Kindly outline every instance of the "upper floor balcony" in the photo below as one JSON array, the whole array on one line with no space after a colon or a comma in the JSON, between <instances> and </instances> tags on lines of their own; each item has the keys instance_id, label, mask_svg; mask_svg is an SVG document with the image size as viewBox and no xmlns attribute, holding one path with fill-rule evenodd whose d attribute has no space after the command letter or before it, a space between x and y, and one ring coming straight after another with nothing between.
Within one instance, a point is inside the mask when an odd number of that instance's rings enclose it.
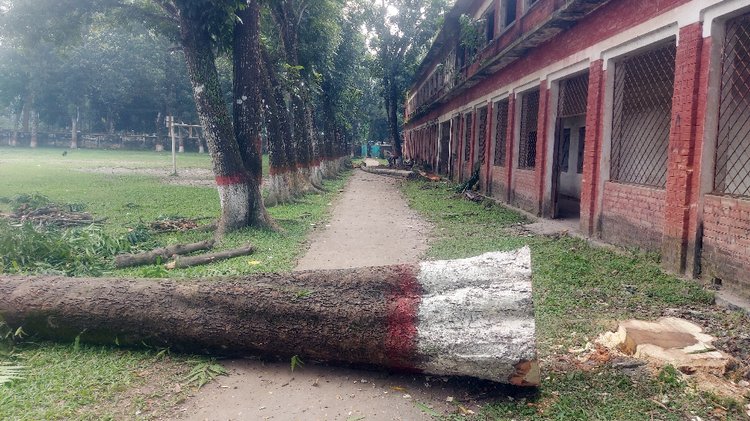
<instances>
[{"instance_id":1,"label":"upper floor balcony","mask_svg":"<svg viewBox=\"0 0 750 421\"><path fill-rule=\"evenodd\" d=\"M418 118L437 106L447 101L522 57L530 50L550 40L610 0L495 0L488 2L484 0L459 0L449 13L429 52L419 67L415 81L407 95L405 115L407 121Z\"/></svg>"}]
</instances>

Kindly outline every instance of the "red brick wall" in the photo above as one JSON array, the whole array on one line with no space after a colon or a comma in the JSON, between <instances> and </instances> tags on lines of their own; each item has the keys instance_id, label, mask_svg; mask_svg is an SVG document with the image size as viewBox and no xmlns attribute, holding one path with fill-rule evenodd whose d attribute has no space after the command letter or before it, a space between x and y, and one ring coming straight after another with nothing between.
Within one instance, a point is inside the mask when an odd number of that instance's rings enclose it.
<instances>
[{"instance_id":1,"label":"red brick wall","mask_svg":"<svg viewBox=\"0 0 750 421\"><path fill-rule=\"evenodd\" d=\"M702 259L702 275L704 279L709 280L716 278L722 279L723 287L750 299L750 199L741 199L706 195L704 202L703 246Z\"/></svg>"},{"instance_id":2,"label":"red brick wall","mask_svg":"<svg viewBox=\"0 0 750 421\"><path fill-rule=\"evenodd\" d=\"M697 277L700 272L700 263L701 231L699 227L701 223L701 209L697 206L701 193L699 186L702 178L701 165L696 163L692 176L693 186L690 197L691 206L688 212L688 246L686 262L686 274ZM705 119L707 115L707 101L709 82L709 73L713 44L711 38L704 38L701 53L701 62L699 75L696 113L697 117L696 122L701 125L702 129L695 132L697 137L701 143L712 140L704 139L704 131L707 123ZM703 146L696 146L694 162L699 163L706 159L713 159L713 156L702 158Z\"/></svg>"},{"instance_id":3,"label":"red brick wall","mask_svg":"<svg viewBox=\"0 0 750 421\"><path fill-rule=\"evenodd\" d=\"M506 167L496 166L492 165L491 168L491 196L506 203L507 199L508 189L505 174L506 176L507 171Z\"/></svg>"},{"instance_id":4,"label":"red brick wall","mask_svg":"<svg viewBox=\"0 0 750 421\"><path fill-rule=\"evenodd\" d=\"M676 53L675 84L672 105L672 114L668 152L664 238L662 249L662 262L665 267L675 272L684 272L686 265L689 233L688 228L691 210L696 208L690 205L697 202L697 198L694 194L698 189L699 179L694 177L694 173L700 170L700 153L703 137L703 125L705 110L705 97L699 97L700 76L704 66L707 73L707 63L702 63L702 48L703 44L702 31L702 24L699 22L680 29L679 42ZM699 108L703 111L700 116L698 112Z\"/></svg>"},{"instance_id":5,"label":"red brick wall","mask_svg":"<svg viewBox=\"0 0 750 421\"><path fill-rule=\"evenodd\" d=\"M548 125L548 111L549 91L546 79L540 83L540 94L537 127L537 140L535 164L535 182L537 190L536 194L537 200L537 209L540 213L543 205L542 202L544 195L546 176ZM545 216L553 216L552 210L546 208ZM552 204L547 204L547 208L549 208Z\"/></svg>"},{"instance_id":6,"label":"red brick wall","mask_svg":"<svg viewBox=\"0 0 750 421\"><path fill-rule=\"evenodd\" d=\"M594 44L674 8L689 0L613 0L594 12L548 42L532 50L521 58L500 71L487 77L479 83L418 119L410 121L408 126L415 126L449 112L520 79L524 76L563 59ZM503 40L507 34L503 34Z\"/></svg>"},{"instance_id":7,"label":"red brick wall","mask_svg":"<svg viewBox=\"0 0 750 421\"><path fill-rule=\"evenodd\" d=\"M602 119L605 111L604 106L605 73L603 69L603 60L598 60L590 63L586 121L587 132L584 150L584 161L582 177L581 200L581 217L580 221L582 233L593 235L596 229L597 201L597 190L599 181L601 148L603 135L603 128Z\"/></svg>"},{"instance_id":8,"label":"red brick wall","mask_svg":"<svg viewBox=\"0 0 750 421\"><path fill-rule=\"evenodd\" d=\"M511 194L511 204L534 214L537 214L539 210L539 205L537 193L538 189L535 175L536 171L519 169L514 169L514 173L513 186Z\"/></svg>"},{"instance_id":9,"label":"red brick wall","mask_svg":"<svg viewBox=\"0 0 750 421\"><path fill-rule=\"evenodd\" d=\"M611 182L606 182L604 186L601 225L601 235L604 240L612 243L638 247L649 250L660 250L664 223L665 190L656 188Z\"/></svg>"}]
</instances>

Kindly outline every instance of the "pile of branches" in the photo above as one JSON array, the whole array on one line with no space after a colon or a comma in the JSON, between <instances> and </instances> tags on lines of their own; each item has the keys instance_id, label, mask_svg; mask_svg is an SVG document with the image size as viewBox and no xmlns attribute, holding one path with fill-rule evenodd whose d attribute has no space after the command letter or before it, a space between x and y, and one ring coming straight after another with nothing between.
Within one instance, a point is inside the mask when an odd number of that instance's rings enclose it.
<instances>
[{"instance_id":1,"label":"pile of branches","mask_svg":"<svg viewBox=\"0 0 750 421\"><path fill-rule=\"evenodd\" d=\"M198 228L197 220L193 219L178 217L165 217L149 223L149 229L156 233L160 233L192 230Z\"/></svg>"},{"instance_id":2,"label":"pile of branches","mask_svg":"<svg viewBox=\"0 0 750 421\"><path fill-rule=\"evenodd\" d=\"M60 228L65 228L102 223L105 219L95 220L90 213L83 211L83 206L79 204L61 204L55 203L45 196L38 194L34 194L28 195L24 194L13 198L3 200L11 205L12 213L6 217L12 222L21 224L28 222L36 226L54 226Z\"/></svg>"}]
</instances>

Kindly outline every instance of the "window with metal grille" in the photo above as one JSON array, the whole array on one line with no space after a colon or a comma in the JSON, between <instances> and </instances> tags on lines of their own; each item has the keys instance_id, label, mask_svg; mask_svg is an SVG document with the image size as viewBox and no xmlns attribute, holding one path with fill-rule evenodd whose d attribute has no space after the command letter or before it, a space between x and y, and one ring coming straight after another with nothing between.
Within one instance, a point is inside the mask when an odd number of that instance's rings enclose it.
<instances>
[{"instance_id":1,"label":"window with metal grille","mask_svg":"<svg viewBox=\"0 0 750 421\"><path fill-rule=\"evenodd\" d=\"M472 133L473 125L473 114L469 112L465 114L465 118L464 122L465 126L464 135L464 161L469 162L471 158L471 146L473 131Z\"/></svg>"},{"instance_id":2,"label":"window with metal grille","mask_svg":"<svg viewBox=\"0 0 750 421\"><path fill-rule=\"evenodd\" d=\"M562 148L560 162L560 170L563 172L568 172L569 168L570 141L571 139L571 131L568 127L563 130L562 141Z\"/></svg>"},{"instance_id":3,"label":"window with metal grille","mask_svg":"<svg viewBox=\"0 0 750 421\"><path fill-rule=\"evenodd\" d=\"M518 168L523 169L533 169L535 166L535 159L537 143L537 127L539 107L539 100L540 94L538 89L523 94L521 101L520 130L519 149Z\"/></svg>"},{"instance_id":4,"label":"window with metal grille","mask_svg":"<svg viewBox=\"0 0 750 421\"><path fill-rule=\"evenodd\" d=\"M611 179L617 181L663 188L666 184L667 156L671 117L672 98L674 89L675 59L676 49L674 42L670 44L627 58L616 64L615 70L611 160Z\"/></svg>"},{"instance_id":5,"label":"window with metal grille","mask_svg":"<svg viewBox=\"0 0 750 421\"><path fill-rule=\"evenodd\" d=\"M588 96L588 72L584 74L565 79L560 82L559 98L558 103L558 118L564 118L582 115L586 115Z\"/></svg>"},{"instance_id":6,"label":"window with metal grille","mask_svg":"<svg viewBox=\"0 0 750 421\"><path fill-rule=\"evenodd\" d=\"M727 21L722 57L721 90L720 97L718 138L716 151L715 192L750 197L750 13Z\"/></svg>"},{"instance_id":7,"label":"window with metal grille","mask_svg":"<svg viewBox=\"0 0 750 421\"><path fill-rule=\"evenodd\" d=\"M477 134L478 142L478 153L479 155L477 161L484 165L486 162L486 158L485 154L486 148L486 137L487 121L488 111L486 106L479 109L478 122L478 129Z\"/></svg>"},{"instance_id":8,"label":"window with metal grille","mask_svg":"<svg viewBox=\"0 0 750 421\"><path fill-rule=\"evenodd\" d=\"M495 113L495 140L494 163L495 166L505 166L506 154L507 127L508 125L508 113L509 101L506 99L495 103L494 107Z\"/></svg>"}]
</instances>

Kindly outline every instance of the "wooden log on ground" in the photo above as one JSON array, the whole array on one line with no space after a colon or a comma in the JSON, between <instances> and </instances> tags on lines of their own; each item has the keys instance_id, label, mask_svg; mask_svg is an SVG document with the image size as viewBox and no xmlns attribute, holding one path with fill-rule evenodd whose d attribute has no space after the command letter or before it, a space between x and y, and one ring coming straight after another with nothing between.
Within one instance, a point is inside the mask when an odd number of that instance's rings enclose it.
<instances>
[{"instance_id":1,"label":"wooden log on ground","mask_svg":"<svg viewBox=\"0 0 750 421\"><path fill-rule=\"evenodd\" d=\"M420 176L413 171L401 170L385 168L377 167L370 167L364 166L359 168L366 172L374 174L405 178L408 179L418 178Z\"/></svg>"},{"instance_id":2,"label":"wooden log on ground","mask_svg":"<svg viewBox=\"0 0 750 421\"><path fill-rule=\"evenodd\" d=\"M207 264L236 257L248 255L253 253L255 249L252 245L246 245L239 248L193 256L178 257L173 261L165 265L167 269L174 269L185 268L194 266Z\"/></svg>"},{"instance_id":3,"label":"wooden log on ground","mask_svg":"<svg viewBox=\"0 0 750 421\"><path fill-rule=\"evenodd\" d=\"M157 263L161 259L164 263L175 255L179 255L191 253L197 251L211 248L214 244L214 240L207 240L196 243L186 244L179 244L155 249L151 251L137 254L125 254L117 255L115 259L115 267L121 268L144 265Z\"/></svg>"},{"instance_id":4,"label":"wooden log on ground","mask_svg":"<svg viewBox=\"0 0 750 421\"><path fill-rule=\"evenodd\" d=\"M468 376L523 386L539 385L539 372L536 356L529 248L511 252L491 253L467 259L364 268L254 275L238 278L181 280L127 279L97 279L38 276L0 276L0 315L11 328L22 326L26 332L47 338L71 341L78 336L84 342L138 346L142 343L195 353L293 356L321 361L352 363L440 375Z\"/></svg>"}]
</instances>

